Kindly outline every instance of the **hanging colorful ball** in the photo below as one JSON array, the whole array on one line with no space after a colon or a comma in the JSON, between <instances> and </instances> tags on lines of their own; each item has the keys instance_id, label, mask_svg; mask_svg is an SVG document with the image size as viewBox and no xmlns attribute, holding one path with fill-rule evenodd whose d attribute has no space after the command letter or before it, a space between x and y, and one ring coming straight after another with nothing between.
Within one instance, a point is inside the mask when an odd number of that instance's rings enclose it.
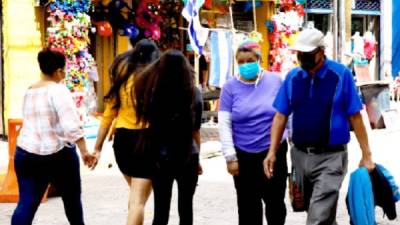
<instances>
[{"instance_id":1,"label":"hanging colorful ball","mask_svg":"<svg viewBox=\"0 0 400 225\"><path fill-rule=\"evenodd\" d=\"M97 31L100 36L102 36L106 37L111 36L113 32L112 29L111 24L107 21L100 21L102 22L97 22L96 27L97 25Z\"/></svg>"},{"instance_id":2,"label":"hanging colorful ball","mask_svg":"<svg viewBox=\"0 0 400 225\"><path fill-rule=\"evenodd\" d=\"M139 35L139 31L137 27L133 24L126 24L128 25L124 26L123 33L124 36L128 36L130 38L135 38Z\"/></svg>"}]
</instances>

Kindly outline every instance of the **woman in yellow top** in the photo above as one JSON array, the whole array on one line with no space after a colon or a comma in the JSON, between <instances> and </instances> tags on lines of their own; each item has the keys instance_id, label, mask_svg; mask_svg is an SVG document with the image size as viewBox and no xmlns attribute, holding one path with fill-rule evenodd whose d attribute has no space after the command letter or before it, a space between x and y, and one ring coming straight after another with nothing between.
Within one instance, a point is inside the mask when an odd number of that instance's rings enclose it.
<instances>
[{"instance_id":1,"label":"woman in yellow top","mask_svg":"<svg viewBox=\"0 0 400 225\"><path fill-rule=\"evenodd\" d=\"M141 146L144 142L143 136L147 131L142 124L136 124L136 117L135 106L132 94L132 88L134 85L135 75L147 65L159 57L160 51L154 42L146 39L141 39L131 50L116 57L109 71L112 81L112 85L109 92L105 97L105 109L98 133L95 148L95 155L99 157L105 139L113 122L116 129L113 146L116 160L119 168L130 186L129 206L127 224L130 225L139 225L143 224L144 206L151 192L152 186L151 179L154 169L153 157L149 148L145 146Z\"/></svg>"}]
</instances>

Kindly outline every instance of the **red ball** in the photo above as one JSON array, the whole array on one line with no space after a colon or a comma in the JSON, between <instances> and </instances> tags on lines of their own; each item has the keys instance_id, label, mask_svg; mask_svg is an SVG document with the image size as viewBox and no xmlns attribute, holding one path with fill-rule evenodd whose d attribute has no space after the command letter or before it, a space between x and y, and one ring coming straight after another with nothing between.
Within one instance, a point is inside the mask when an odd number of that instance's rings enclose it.
<instances>
[{"instance_id":1,"label":"red ball","mask_svg":"<svg viewBox=\"0 0 400 225\"><path fill-rule=\"evenodd\" d=\"M111 25L108 21L99 21L101 22L97 22L96 25L98 34L101 36L107 37L112 35L113 31Z\"/></svg>"}]
</instances>

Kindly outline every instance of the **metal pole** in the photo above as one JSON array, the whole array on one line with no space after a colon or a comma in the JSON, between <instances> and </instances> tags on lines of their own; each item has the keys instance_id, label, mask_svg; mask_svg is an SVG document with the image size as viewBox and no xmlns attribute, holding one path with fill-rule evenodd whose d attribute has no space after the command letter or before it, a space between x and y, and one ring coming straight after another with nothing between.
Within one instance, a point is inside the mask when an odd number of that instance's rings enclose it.
<instances>
[{"instance_id":1,"label":"metal pole","mask_svg":"<svg viewBox=\"0 0 400 225\"><path fill-rule=\"evenodd\" d=\"M344 63L345 58L346 40L346 32L348 19L347 16L347 3L345 2L351 2L348 0L340 0L339 5L339 10L340 14L339 19L339 30L340 28L339 37L340 37L338 53L338 61Z\"/></svg>"},{"instance_id":2,"label":"metal pole","mask_svg":"<svg viewBox=\"0 0 400 225\"><path fill-rule=\"evenodd\" d=\"M333 59L336 60L337 60L338 53L337 49L338 51L338 0L333 0L333 36Z\"/></svg>"}]
</instances>

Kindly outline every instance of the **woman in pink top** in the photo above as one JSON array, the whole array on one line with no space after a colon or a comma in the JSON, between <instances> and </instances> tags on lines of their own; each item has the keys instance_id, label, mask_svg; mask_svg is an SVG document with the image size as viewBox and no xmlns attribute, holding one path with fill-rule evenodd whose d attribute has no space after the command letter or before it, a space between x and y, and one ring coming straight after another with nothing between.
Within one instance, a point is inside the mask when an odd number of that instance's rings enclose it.
<instances>
[{"instance_id":1,"label":"woman in pink top","mask_svg":"<svg viewBox=\"0 0 400 225\"><path fill-rule=\"evenodd\" d=\"M23 126L17 141L17 146L14 160L19 188L19 201L12 217L11 225L26 225L31 224L37 209L50 182L62 196L66 215L70 223L74 225L84 225L81 197L81 185L79 160L76 150L75 143L77 144L83 161L90 168L94 168L97 158L88 153L84 137L83 128L70 92L65 86L58 83L66 77L64 69L66 62L63 54L45 48L37 55L42 75L40 80L29 87L25 94L23 104Z\"/></svg>"}]
</instances>

